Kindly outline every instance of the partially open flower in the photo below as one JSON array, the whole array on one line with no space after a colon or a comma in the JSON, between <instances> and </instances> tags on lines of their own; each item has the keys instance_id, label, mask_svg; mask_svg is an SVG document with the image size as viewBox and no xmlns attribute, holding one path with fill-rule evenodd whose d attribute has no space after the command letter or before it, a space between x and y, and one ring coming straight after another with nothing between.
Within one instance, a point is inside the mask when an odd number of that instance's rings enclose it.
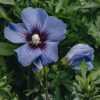
<instances>
[{"instance_id":1,"label":"partially open flower","mask_svg":"<svg viewBox=\"0 0 100 100\"><path fill-rule=\"evenodd\" d=\"M23 23L13 24L15 23L10 23L8 27L5 28L4 32L5 38L14 43L26 43L14 51L18 52L17 53L18 57L18 61L24 66L29 66L32 62L37 68L33 68L34 70L38 68L39 69L42 69L43 67L43 65L47 65L52 62L56 62L58 59L58 45L59 41L63 40L65 38L66 34L66 27L65 23L57 18L52 16L48 16L48 14L43 9L39 8L33 9L32 7L28 7L23 10L21 14L22 22Z\"/></svg>"},{"instance_id":2,"label":"partially open flower","mask_svg":"<svg viewBox=\"0 0 100 100\"><path fill-rule=\"evenodd\" d=\"M73 69L80 70L80 65L83 60L85 60L87 64L88 68L88 70L90 70L94 67L93 66L91 62L93 60L94 56L93 52L94 54L94 49L89 46L90 45L84 44L75 44L77 45L73 46L67 54L66 57L69 61L69 63L72 67Z\"/></svg>"}]
</instances>

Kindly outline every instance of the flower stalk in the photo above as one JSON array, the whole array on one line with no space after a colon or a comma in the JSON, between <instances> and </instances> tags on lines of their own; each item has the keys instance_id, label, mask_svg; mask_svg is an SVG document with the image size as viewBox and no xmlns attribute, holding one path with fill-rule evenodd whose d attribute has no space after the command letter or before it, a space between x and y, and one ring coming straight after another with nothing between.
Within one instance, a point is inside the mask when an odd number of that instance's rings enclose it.
<instances>
[{"instance_id":1,"label":"flower stalk","mask_svg":"<svg viewBox=\"0 0 100 100\"><path fill-rule=\"evenodd\" d=\"M30 73L31 71L29 67L28 73L26 74L28 74L27 79L27 90L31 89L30 88L30 83L31 85L30 78ZM30 100L30 98L31 97L27 96L27 100Z\"/></svg>"},{"instance_id":2,"label":"flower stalk","mask_svg":"<svg viewBox=\"0 0 100 100\"><path fill-rule=\"evenodd\" d=\"M45 68L44 71L45 83L45 92L46 100L49 100L48 93L48 68Z\"/></svg>"}]
</instances>

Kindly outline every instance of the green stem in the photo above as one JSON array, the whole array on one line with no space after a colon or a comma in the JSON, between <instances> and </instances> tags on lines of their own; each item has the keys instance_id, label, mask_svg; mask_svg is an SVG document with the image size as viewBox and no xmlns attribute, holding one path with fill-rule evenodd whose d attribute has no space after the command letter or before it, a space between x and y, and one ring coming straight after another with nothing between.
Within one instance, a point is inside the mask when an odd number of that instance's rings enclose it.
<instances>
[{"instance_id":1,"label":"green stem","mask_svg":"<svg viewBox=\"0 0 100 100\"><path fill-rule=\"evenodd\" d=\"M46 71L45 72L45 92L46 100L49 100L48 93L48 84L47 77L48 75Z\"/></svg>"},{"instance_id":2,"label":"green stem","mask_svg":"<svg viewBox=\"0 0 100 100\"><path fill-rule=\"evenodd\" d=\"M30 69L28 69L28 74L27 85L27 90L31 89L30 88ZM27 100L30 100L28 95Z\"/></svg>"}]
</instances>

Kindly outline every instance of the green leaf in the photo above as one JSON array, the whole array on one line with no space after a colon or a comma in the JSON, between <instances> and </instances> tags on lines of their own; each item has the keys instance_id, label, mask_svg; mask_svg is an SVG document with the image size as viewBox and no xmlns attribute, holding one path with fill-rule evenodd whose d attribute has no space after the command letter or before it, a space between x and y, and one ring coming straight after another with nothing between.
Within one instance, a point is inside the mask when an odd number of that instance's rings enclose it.
<instances>
[{"instance_id":1,"label":"green leaf","mask_svg":"<svg viewBox=\"0 0 100 100\"><path fill-rule=\"evenodd\" d=\"M96 53L94 58L93 65L96 67L94 68L99 68L100 66L100 52L95 51Z\"/></svg>"},{"instance_id":2,"label":"green leaf","mask_svg":"<svg viewBox=\"0 0 100 100\"><path fill-rule=\"evenodd\" d=\"M0 79L0 87L2 87L6 82L7 78L8 77L4 76Z\"/></svg>"},{"instance_id":3,"label":"green leaf","mask_svg":"<svg viewBox=\"0 0 100 100\"><path fill-rule=\"evenodd\" d=\"M78 84L77 89L81 92L83 91L81 90L85 87L86 83L86 79L82 78L82 77L78 75L77 74L76 79L79 85Z\"/></svg>"},{"instance_id":4,"label":"green leaf","mask_svg":"<svg viewBox=\"0 0 100 100\"><path fill-rule=\"evenodd\" d=\"M45 94L40 94L42 95L37 96L34 100L45 100Z\"/></svg>"},{"instance_id":5,"label":"green leaf","mask_svg":"<svg viewBox=\"0 0 100 100\"><path fill-rule=\"evenodd\" d=\"M93 81L94 81L95 84L100 84L100 69L99 69L95 71L94 71L89 74L88 79L89 79Z\"/></svg>"},{"instance_id":6,"label":"green leaf","mask_svg":"<svg viewBox=\"0 0 100 100\"><path fill-rule=\"evenodd\" d=\"M55 12L58 13L62 7L62 5L64 1L65 0L59 0L57 5L56 8Z\"/></svg>"},{"instance_id":7,"label":"green leaf","mask_svg":"<svg viewBox=\"0 0 100 100\"><path fill-rule=\"evenodd\" d=\"M98 45L100 46L100 31L96 28L94 24L91 23L90 26L88 34L92 35L95 39Z\"/></svg>"},{"instance_id":8,"label":"green leaf","mask_svg":"<svg viewBox=\"0 0 100 100\"><path fill-rule=\"evenodd\" d=\"M60 89L58 86L55 88L54 95L55 93L55 100L63 100L61 96Z\"/></svg>"},{"instance_id":9,"label":"green leaf","mask_svg":"<svg viewBox=\"0 0 100 100\"><path fill-rule=\"evenodd\" d=\"M100 8L100 4L92 2L86 2L85 6L81 7L84 8Z\"/></svg>"},{"instance_id":10,"label":"green leaf","mask_svg":"<svg viewBox=\"0 0 100 100\"><path fill-rule=\"evenodd\" d=\"M3 56L9 56L14 54L14 50L18 47L9 43L6 43L0 42L0 55Z\"/></svg>"},{"instance_id":11,"label":"green leaf","mask_svg":"<svg viewBox=\"0 0 100 100\"><path fill-rule=\"evenodd\" d=\"M0 18L3 18L9 21L11 21L11 20L7 15L4 9L2 9L4 8L0 6Z\"/></svg>"},{"instance_id":12,"label":"green leaf","mask_svg":"<svg viewBox=\"0 0 100 100\"><path fill-rule=\"evenodd\" d=\"M84 77L82 78L86 78L87 68L87 66L85 60L83 60L80 67L81 73L81 75Z\"/></svg>"},{"instance_id":13,"label":"green leaf","mask_svg":"<svg viewBox=\"0 0 100 100\"><path fill-rule=\"evenodd\" d=\"M2 4L6 4L15 5L15 4L14 0L0 0L1 5Z\"/></svg>"},{"instance_id":14,"label":"green leaf","mask_svg":"<svg viewBox=\"0 0 100 100\"><path fill-rule=\"evenodd\" d=\"M96 22L96 26L98 29L99 31L100 29L100 16L98 16Z\"/></svg>"},{"instance_id":15,"label":"green leaf","mask_svg":"<svg viewBox=\"0 0 100 100\"><path fill-rule=\"evenodd\" d=\"M92 100L100 100L100 95L97 95L93 97Z\"/></svg>"},{"instance_id":16,"label":"green leaf","mask_svg":"<svg viewBox=\"0 0 100 100\"><path fill-rule=\"evenodd\" d=\"M77 97L75 98L73 99L75 100L79 100L81 99Z\"/></svg>"}]
</instances>

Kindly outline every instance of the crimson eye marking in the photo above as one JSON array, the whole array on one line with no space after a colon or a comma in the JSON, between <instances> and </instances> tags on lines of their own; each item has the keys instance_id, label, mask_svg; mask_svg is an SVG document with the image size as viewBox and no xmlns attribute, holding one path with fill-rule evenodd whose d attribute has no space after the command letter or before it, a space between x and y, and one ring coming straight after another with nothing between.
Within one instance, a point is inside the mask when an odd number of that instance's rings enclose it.
<instances>
[{"instance_id":1,"label":"crimson eye marking","mask_svg":"<svg viewBox=\"0 0 100 100\"><path fill-rule=\"evenodd\" d=\"M39 33L41 32L36 28L34 29L33 30L31 34L27 34L26 39L31 47L34 48L38 48L38 47L42 49L46 48L45 47L45 43L44 43L47 39L48 37L46 32Z\"/></svg>"}]
</instances>

